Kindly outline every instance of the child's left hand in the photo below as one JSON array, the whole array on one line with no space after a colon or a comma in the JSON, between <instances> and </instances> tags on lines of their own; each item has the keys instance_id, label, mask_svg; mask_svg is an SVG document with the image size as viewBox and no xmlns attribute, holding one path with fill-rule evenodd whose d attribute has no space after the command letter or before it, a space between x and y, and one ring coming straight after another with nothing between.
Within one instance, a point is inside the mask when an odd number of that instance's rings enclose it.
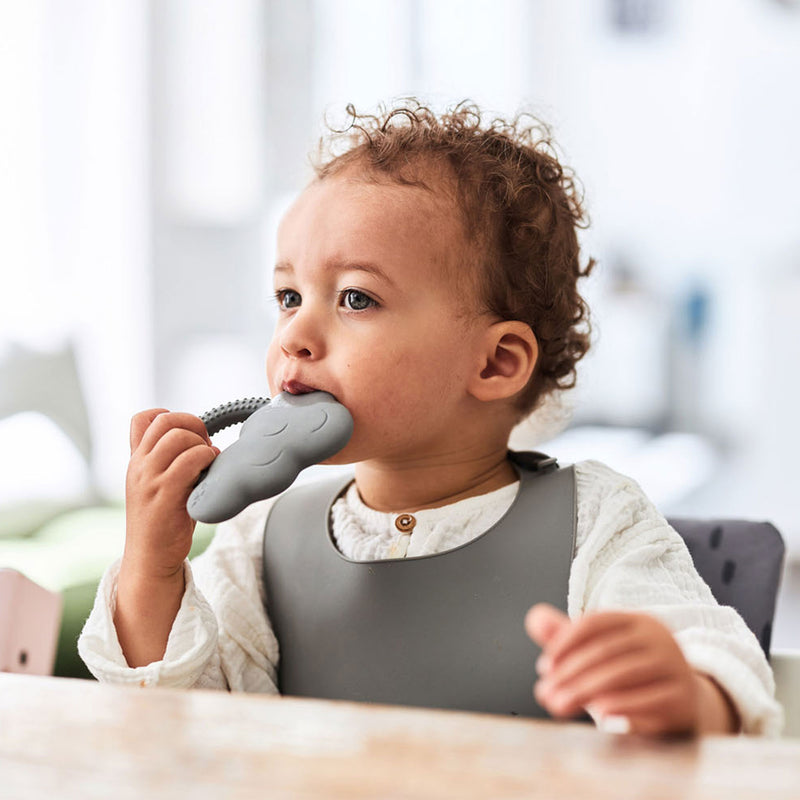
<instances>
[{"instance_id":1,"label":"child's left hand","mask_svg":"<svg viewBox=\"0 0 800 800\"><path fill-rule=\"evenodd\" d=\"M648 614L627 612L595 612L573 621L552 606L539 603L528 612L525 622L527 632L543 649L536 669L541 677L535 686L535 698L555 717L573 716L588 706L595 717L620 716L627 718L631 732L652 734L697 732L700 728L700 676L694 673L668 628Z\"/></svg>"}]
</instances>

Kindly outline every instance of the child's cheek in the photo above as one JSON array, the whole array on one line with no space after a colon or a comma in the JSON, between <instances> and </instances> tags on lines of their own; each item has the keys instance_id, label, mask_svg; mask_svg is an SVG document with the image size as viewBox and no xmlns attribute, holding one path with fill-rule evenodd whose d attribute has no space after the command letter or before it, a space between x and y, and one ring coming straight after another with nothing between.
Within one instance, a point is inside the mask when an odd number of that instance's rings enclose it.
<instances>
[{"instance_id":1,"label":"child's cheek","mask_svg":"<svg viewBox=\"0 0 800 800\"><path fill-rule=\"evenodd\" d=\"M275 382L277 373L276 366L277 359L275 342L273 338L268 347L266 361L266 374L271 395L273 396L276 392L276 387Z\"/></svg>"}]
</instances>

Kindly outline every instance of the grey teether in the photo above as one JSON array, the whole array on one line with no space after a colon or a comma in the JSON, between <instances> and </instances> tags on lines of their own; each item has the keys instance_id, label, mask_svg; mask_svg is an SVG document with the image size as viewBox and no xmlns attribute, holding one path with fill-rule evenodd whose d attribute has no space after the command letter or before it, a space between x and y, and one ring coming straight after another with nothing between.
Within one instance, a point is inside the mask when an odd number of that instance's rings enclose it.
<instances>
[{"instance_id":1,"label":"grey teether","mask_svg":"<svg viewBox=\"0 0 800 800\"><path fill-rule=\"evenodd\" d=\"M238 440L219 454L190 495L187 504L189 515L200 522L215 523L232 518L251 503L276 495L290 486L301 470L337 454L347 443L352 433L353 421L349 411L328 393L318 391L300 395L281 393L270 401L252 400L229 405L236 408L228 412L229 424L236 422L253 406L266 403L245 418ZM213 425L207 422L210 434L227 425ZM249 405L244 413L240 407Z\"/></svg>"}]
</instances>

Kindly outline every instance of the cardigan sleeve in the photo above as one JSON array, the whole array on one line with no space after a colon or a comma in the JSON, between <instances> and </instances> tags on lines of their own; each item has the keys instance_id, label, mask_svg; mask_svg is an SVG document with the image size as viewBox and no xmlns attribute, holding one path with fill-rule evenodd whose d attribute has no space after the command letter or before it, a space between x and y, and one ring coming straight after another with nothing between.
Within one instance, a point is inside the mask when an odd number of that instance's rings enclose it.
<instances>
[{"instance_id":1,"label":"cardigan sleeve","mask_svg":"<svg viewBox=\"0 0 800 800\"><path fill-rule=\"evenodd\" d=\"M261 545L264 522L271 501L264 501L249 507L234 519L219 525L212 542L204 553L184 565L186 584L184 595L170 633L164 657L159 661L133 669L126 664L113 622L119 562L111 565L102 578L92 611L78 641L79 653L93 675L101 681L126 684L223 689L277 694L278 645L264 609L261 573Z\"/></svg>"},{"instance_id":2,"label":"cardigan sleeve","mask_svg":"<svg viewBox=\"0 0 800 800\"><path fill-rule=\"evenodd\" d=\"M733 607L719 605L697 571L682 537L670 526L634 481L596 461L576 463L577 523L576 553L570 576L568 610L571 617L596 610L635 610L653 614L671 630L691 667L709 676L725 689L740 714L744 732L777 735L782 728L782 709L774 698L774 678L759 642Z\"/></svg>"}]
</instances>

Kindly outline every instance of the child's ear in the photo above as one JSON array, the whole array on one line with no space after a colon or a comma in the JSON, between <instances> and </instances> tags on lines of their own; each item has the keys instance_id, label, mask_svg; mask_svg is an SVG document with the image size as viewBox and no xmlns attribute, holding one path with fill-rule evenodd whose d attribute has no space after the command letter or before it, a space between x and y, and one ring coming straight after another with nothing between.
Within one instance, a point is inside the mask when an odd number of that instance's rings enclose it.
<instances>
[{"instance_id":1,"label":"child's ear","mask_svg":"<svg viewBox=\"0 0 800 800\"><path fill-rule=\"evenodd\" d=\"M469 386L470 393L479 400L485 401L498 400L513 397L526 386L533 372L538 356L538 345L531 327L523 322L505 320L490 325L486 332L480 357L480 363L471 378Z\"/></svg>"}]
</instances>

